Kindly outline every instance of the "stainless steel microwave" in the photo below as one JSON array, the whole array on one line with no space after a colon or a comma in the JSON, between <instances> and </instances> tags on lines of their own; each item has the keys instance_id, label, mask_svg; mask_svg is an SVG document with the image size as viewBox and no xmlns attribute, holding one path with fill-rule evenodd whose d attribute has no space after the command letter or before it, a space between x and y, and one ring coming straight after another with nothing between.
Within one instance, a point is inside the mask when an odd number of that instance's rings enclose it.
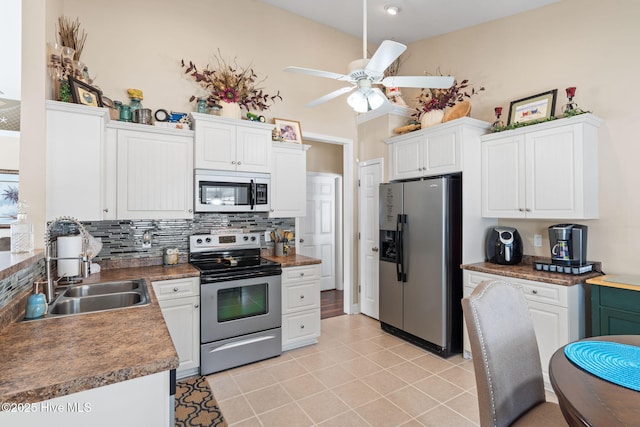
<instances>
[{"instance_id":1,"label":"stainless steel microwave","mask_svg":"<svg viewBox=\"0 0 640 427\"><path fill-rule=\"evenodd\" d=\"M194 206L195 212L269 212L269 196L270 174L262 173L237 172L195 169L195 201Z\"/></svg>"}]
</instances>

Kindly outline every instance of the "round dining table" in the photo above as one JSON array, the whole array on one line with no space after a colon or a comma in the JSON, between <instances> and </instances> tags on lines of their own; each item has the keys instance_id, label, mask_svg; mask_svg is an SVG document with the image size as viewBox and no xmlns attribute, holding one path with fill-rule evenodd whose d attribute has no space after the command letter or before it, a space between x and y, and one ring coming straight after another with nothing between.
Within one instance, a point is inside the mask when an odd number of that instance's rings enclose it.
<instances>
[{"instance_id":1,"label":"round dining table","mask_svg":"<svg viewBox=\"0 0 640 427\"><path fill-rule=\"evenodd\" d=\"M563 415L570 426L588 426L599 427L628 426L640 426L640 392L609 382L582 369L570 361L566 356L563 347L555 352L550 361L549 370L550 382L556 394ZM640 335L614 335L588 338L584 340L607 341L631 345L640 346Z\"/></svg>"}]
</instances>

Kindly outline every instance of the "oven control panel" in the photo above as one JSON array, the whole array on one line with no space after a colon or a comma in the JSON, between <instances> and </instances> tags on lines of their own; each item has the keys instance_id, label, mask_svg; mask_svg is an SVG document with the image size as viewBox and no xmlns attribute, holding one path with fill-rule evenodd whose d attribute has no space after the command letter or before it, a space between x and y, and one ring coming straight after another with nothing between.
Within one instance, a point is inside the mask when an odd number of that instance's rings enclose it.
<instances>
[{"instance_id":1,"label":"oven control panel","mask_svg":"<svg viewBox=\"0 0 640 427\"><path fill-rule=\"evenodd\" d=\"M190 236L190 252L199 252L213 250L226 249L224 248L234 249L260 248L260 233L230 233L228 234L200 234Z\"/></svg>"}]
</instances>

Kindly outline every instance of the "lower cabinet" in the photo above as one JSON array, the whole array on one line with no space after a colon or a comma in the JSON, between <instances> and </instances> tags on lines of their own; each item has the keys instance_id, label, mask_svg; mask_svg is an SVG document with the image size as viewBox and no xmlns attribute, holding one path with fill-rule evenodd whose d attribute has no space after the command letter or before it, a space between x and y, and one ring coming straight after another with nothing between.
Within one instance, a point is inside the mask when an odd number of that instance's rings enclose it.
<instances>
[{"instance_id":1,"label":"lower cabinet","mask_svg":"<svg viewBox=\"0 0 640 427\"><path fill-rule=\"evenodd\" d=\"M320 332L320 268L318 264L294 267L287 267L282 269L282 347L284 351L316 343Z\"/></svg>"},{"instance_id":2,"label":"lower cabinet","mask_svg":"<svg viewBox=\"0 0 640 427\"><path fill-rule=\"evenodd\" d=\"M592 285L591 290L592 316L592 336L607 335L636 335L640 334L640 291L603 286Z\"/></svg>"},{"instance_id":3,"label":"lower cabinet","mask_svg":"<svg viewBox=\"0 0 640 427\"><path fill-rule=\"evenodd\" d=\"M551 390L548 372L550 359L554 352L562 346L584 337L584 304L581 284L573 286L565 286L477 272L469 270L464 270L464 284L463 293L464 297L469 296L475 287L484 280L501 280L522 286L528 303L533 322L540 355L545 387ZM463 356L467 358L471 357L471 352L466 325L464 323L463 342ZM508 328L510 325L495 325L496 328Z\"/></svg>"},{"instance_id":4,"label":"lower cabinet","mask_svg":"<svg viewBox=\"0 0 640 427\"><path fill-rule=\"evenodd\" d=\"M200 361L200 315L199 278L195 277L185 278L151 282L153 287L174 345L178 354L180 364L175 375L178 379L187 377L198 373Z\"/></svg>"}]
</instances>

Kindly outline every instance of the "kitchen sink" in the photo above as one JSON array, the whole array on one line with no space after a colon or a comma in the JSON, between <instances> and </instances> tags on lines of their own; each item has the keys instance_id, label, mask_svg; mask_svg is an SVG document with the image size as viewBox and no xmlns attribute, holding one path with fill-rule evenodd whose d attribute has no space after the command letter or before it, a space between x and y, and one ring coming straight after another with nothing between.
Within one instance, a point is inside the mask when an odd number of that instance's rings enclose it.
<instances>
[{"instance_id":1,"label":"kitchen sink","mask_svg":"<svg viewBox=\"0 0 640 427\"><path fill-rule=\"evenodd\" d=\"M48 308L48 313L40 319L106 311L124 308L144 306L150 304L150 298L146 282L141 279L70 286L63 291Z\"/></svg>"},{"instance_id":2,"label":"kitchen sink","mask_svg":"<svg viewBox=\"0 0 640 427\"><path fill-rule=\"evenodd\" d=\"M137 292L122 292L103 295L86 296L86 297L63 298L60 300L56 300L50 310L50 314L55 315L67 315L109 310L134 306L141 305L143 299L141 294Z\"/></svg>"},{"instance_id":3,"label":"kitchen sink","mask_svg":"<svg viewBox=\"0 0 640 427\"><path fill-rule=\"evenodd\" d=\"M83 297L87 296L111 294L118 293L135 291L137 292L144 287L144 282L141 278L140 280L133 280L114 282L101 283L72 286L65 290L62 295L65 297Z\"/></svg>"}]
</instances>

